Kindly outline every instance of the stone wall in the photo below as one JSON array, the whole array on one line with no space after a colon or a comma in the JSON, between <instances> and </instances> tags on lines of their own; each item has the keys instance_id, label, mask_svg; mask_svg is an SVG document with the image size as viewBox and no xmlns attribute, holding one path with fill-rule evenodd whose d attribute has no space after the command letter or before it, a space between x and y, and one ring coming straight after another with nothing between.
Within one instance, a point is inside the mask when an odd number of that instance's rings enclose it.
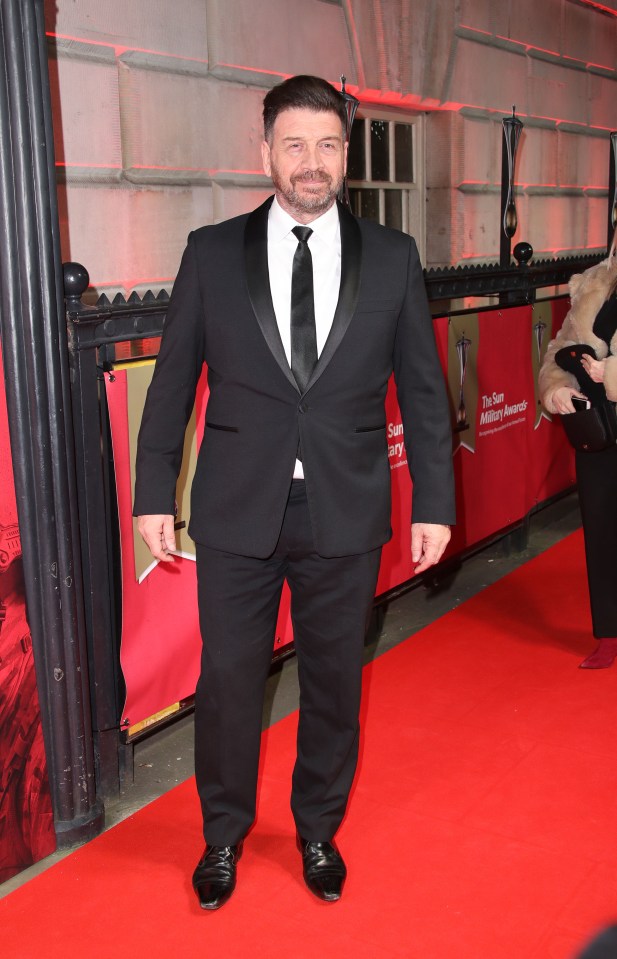
<instances>
[{"instance_id":1,"label":"stone wall","mask_svg":"<svg viewBox=\"0 0 617 959\"><path fill-rule=\"evenodd\" d=\"M605 240L610 129L617 129L617 0L595 4L582 0L259 0L45 0L55 127L63 258L85 263L98 292L156 289L171 285L188 232L203 223L216 222L252 208L271 191L260 162L261 102L266 89L291 74L310 71L337 83L342 73L363 104L426 115L427 266L498 259L501 162L501 119L515 109L525 125L517 165L519 230L515 238L529 240L539 256L603 248Z\"/></svg>"}]
</instances>

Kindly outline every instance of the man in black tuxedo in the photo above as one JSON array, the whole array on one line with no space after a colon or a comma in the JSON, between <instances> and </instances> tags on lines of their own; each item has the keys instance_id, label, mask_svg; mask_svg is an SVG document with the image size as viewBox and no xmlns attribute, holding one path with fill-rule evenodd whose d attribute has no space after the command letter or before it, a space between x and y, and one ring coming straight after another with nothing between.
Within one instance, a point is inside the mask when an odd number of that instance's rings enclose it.
<instances>
[{"instance_id":1,"label":"man in black tuxedo","mask_svg":"<svg viewBox=\"0 0 617 959\"><path fill-rule=\"evenodd\" d=\"M172 562L175 488L185 433L203 363L207 364L210 395L192 494L189 531L197 545L198 596L203 647L202 670L196 693L195 748L196 777L203 813L206 848L192 879L202 908L217 909L233 892L243 840L253 823L264 689L271 659L278 605L284 580L288 581L301 692L298 740L291 799L305 881L312 893L329 902L339 899L347 870L333 839L344 814L357 760L363 642L375 591L382 544L390 538L390 484L384 403L389 376L394 371L413 481L412 555L417 573L438 562L449 540L454 514L449 413L416 246L412 237L354 217L336 199L343 182L347 152L345 100L329 83L316 77L298 76L281 83L265 96L263 162L276 194L252 213L191 232L174 288L139 436L135 509L139 528L155 559Z\"/></svg>"}]
</instances>

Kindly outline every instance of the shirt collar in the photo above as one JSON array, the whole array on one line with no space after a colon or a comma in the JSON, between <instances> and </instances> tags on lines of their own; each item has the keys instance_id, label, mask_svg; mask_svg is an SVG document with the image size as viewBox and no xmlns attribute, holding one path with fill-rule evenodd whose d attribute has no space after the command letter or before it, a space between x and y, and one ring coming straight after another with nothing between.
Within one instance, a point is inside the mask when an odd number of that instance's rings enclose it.
<instances>
[{"instance_id":1,"label":"shirt collar","mask_svg":"<svg viewBox=\"0 0 617 959\"><path fill-rule=\"evenodd\" d=\"M269 211L268 228L268 237L270 241L280 241L286 238L295 226L301 225L281 207L275 195ZM333 246L339 241L340 233L340 225L337 205L335 202L326 212L307 225L324 241Z\"/></svg>"}]
</instances>

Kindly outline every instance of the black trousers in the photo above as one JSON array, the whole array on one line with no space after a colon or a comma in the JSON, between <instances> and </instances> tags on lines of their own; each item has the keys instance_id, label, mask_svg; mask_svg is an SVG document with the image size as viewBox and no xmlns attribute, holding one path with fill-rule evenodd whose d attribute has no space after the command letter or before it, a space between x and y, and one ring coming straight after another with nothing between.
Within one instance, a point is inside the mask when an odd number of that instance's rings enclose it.
<instances>
[{"instance_id":1,"label":"black trousers","mask_svg":"<svg viewBox=\"0 0 617 959\"><path fill-rule=\"evenodd\" d=\"M291 594L291 611L300 683L300 712L296 759L292 780L291 807L299 834L314 841L331 840L344 815L357 761L363 646L377 580L381 550L333 559L321 557L314 550L304 481L293 481L279 541L271 558L263 559L234 555L197 544L197 559L200 623L203 645L201 673L196 692L195 729L195 768L207 844L232 845L244 838L254 819L264 692L272 655L277 615L283 582L287 579Z\"/></svg>"},{"instance_id":2,"label":"black trousers","mask_svg":"<svg viewBox=\"0 0 617 959\"><path fill-rule=\"evenodd\" d=\"M584 534L587 572L594 638L617 637L617 595L616 582L617 560L617 445L606 450L591 453L576 452L576 468L579 498Z\"/></svg>"}]
</instances>

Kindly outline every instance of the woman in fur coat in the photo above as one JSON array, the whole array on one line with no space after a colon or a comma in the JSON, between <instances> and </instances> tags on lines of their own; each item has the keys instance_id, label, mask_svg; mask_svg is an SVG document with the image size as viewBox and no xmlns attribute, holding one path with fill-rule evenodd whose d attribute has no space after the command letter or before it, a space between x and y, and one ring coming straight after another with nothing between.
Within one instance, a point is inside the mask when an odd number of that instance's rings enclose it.
<instances>
[{"instance_id":1,"label":"woman in fur coat","mask_svg":"<svg viewBox=\"0 0 617 959\"><path fill-rule=\"evenodd\" d=\"M558 334L548 346L539 376L539 391L544 406L551 414L569 414L576 410L572 399L591 400L592 405L617 401L617 230L608 258L569 280L571 307ZM597 649L580 664L582 668L605 668L612 664L617 654L617 444L597 452L576 451L576 473L584 534L587 570L594 637L599 641Z\"/></svg>"}]
</instances>

